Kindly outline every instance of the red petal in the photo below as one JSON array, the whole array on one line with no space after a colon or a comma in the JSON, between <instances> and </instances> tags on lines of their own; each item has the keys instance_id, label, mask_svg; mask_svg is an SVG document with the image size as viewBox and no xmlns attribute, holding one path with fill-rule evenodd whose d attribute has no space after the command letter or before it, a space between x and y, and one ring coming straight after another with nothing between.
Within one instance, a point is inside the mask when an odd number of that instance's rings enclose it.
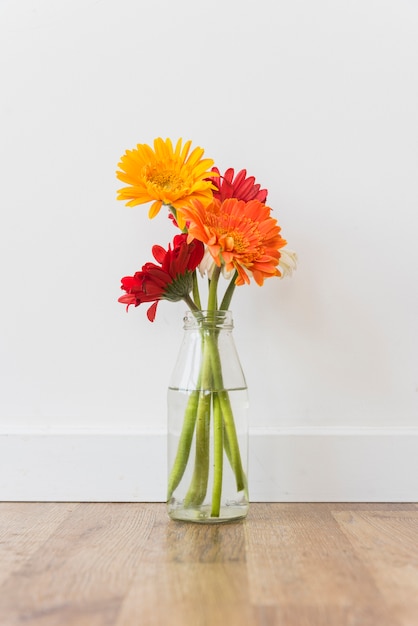
<instances>
[{"instance_id":1,"label":"red petal","mask_svg":"<svg viewBox=\"0 0 418 626\"><path fill-rule=\"evenodd\" d=\"M246 169L244 169L240 171L235 178L234 182L234 186L239 186L239 183L240 185L242 181L246 179L246 175L247 173Z\"/></svg>"},{"instance_id":2,"label":"red petal","mask_svg":"<svg viewBox=\"0 0 418 626\"><path fill-rule=\"evenodd\" d=\"M158 300L157 302L153 303L149 309L147 311L147 316L149 320L149 321L154 322L156 314L158 304Z\"/></svg>"},{"instance_id":3,"label":"red petal","mask_svg":"<svg viewBox=\"0 0 418 626\"><path fill-rule=\"evenodd\" d=\"M152 253L157 262L161 263L162 265L166 255L166 253L167 253L165 249L158 245L154 245L152 248Z\"/></svg>"}]
</instances>

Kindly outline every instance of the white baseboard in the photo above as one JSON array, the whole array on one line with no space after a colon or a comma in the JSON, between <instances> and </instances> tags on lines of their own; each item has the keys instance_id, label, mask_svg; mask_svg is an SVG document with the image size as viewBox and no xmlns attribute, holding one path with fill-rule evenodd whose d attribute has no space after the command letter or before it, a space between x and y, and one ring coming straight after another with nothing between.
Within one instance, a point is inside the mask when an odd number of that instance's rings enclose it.
<instances>
[{"instance_id":1,"label":"white baseboard","mask_svg":"<svg viewBox=\"0 0 418 626\"><path fill-rule=\"evenodd\" d=\"M249 478L250 500L254 502L414 502L418 501L418 428L302 429L254 429L250 435L250 459ZM86 432L78 431L30 432L0 432L0 501L79 501L162 502L165 498L166 472L166 440L164 432Z\"/></svg>"}]
</instances>

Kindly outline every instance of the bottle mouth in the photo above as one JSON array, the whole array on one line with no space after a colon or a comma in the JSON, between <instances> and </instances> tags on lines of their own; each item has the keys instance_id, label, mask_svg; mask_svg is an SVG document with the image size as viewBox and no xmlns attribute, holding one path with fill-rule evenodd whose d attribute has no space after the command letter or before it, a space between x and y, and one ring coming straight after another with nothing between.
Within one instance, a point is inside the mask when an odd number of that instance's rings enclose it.
<instances>
[{"instance_id":1,"label":"bottle mouth","mask_svg":"<svg viewBox=\"0 0 418 626\"><path fill-rule=\"evenodd\" d=\"M184 327L185 330L196 328L208 328L231 329L233 328L233 319L231 311L219 310L201 310L197 311L187 311L183 317Z\"/></svg>"}]
</instances>

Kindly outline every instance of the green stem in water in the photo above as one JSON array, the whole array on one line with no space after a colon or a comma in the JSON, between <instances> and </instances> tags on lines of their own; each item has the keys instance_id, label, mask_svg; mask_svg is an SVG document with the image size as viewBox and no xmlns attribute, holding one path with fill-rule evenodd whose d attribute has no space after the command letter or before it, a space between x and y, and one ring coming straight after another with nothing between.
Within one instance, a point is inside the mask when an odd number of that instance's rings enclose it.
<instances>
[{"instance_id":1,"label":"green stem in water","mask_svg":"<svg viewBox=\"0 0 418 626\"><path fill-rule=\"evenodd\" d=\"M239 446L234 419L229 397L228 392L225 391L220 394L220 402L224 423L226 436L228 440L228 447L230 454L230 462L234 472L236 481L237 491L241 491L245 489L246 483L246 479L242 464Z\"/></svg>"},{"instance_id":2,"label":"green stem in water","mask_svg":"<svg viewBox=\"0 0 418 626\"><path fill-rule=\"evenodd\" d=\"M195 390L190 395L186 409L181 433L176 455L170 474L168 481L168 489L167 500L169 500L182 479L190 455L190 451L195 427L200 394L199 390Z\"/></svg>"},{"instance_id":3,"label":"green stem in water","mask_svg":"<svg viewBox=\"0 0 418 626\"><path fill-rule=\"evenodd\" d=\"M195 461L193 475L189 489L185 497L184 504L188 507L201 505L204 500L207 491L209 470L210 426L212 378L210 352L208 354L206 338L203 338L203 360L201 370L201 383L199 391L199 397L196 420Z\"/></svg>"},{"instance_id":4,"label":"green stem in water","mask_svg":"<svg viewBox=\"0 0 418 626\"><path fill-rule=\"evenodd\" d=\"M211 400L211 393L205 394L202 390L201 392L196 423L196 441L195 462L192 480L184 501L186 507L198 506L203 503L207 490L209 470L209 436L210 422Z\"/></svg>"},{"instance_id":5,"label":"green stem in water","mask_svg":"<svg viewBox=\"0 0 418 626\"><path fill-rule=\"evenodd\" d=\"M222 488L223 472L223 459L224 437L224 431L223 422L218 393L214 392L213 395L213 421L214 443L214 473L212 493L212 500L211 517L219 517L220 513L220 508Z\"/></svg>"}]
</instances>

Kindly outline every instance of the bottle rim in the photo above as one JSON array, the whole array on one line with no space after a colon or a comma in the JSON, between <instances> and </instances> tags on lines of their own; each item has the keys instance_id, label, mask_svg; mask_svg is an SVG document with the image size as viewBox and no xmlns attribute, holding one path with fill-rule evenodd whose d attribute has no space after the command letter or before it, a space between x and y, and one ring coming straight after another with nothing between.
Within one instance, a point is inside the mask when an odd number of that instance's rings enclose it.
<instances>
[{"instance_id":1,"label":"bottle rim","mask_svg":"<svg viewBox=\"0 0 418 626\"><path fill-rule=\"evenodd\" d=\"M223 310L205 310L193 311L189 310L185 312L183 319L185 330L193 329L208 328L229 329L233 329L233 319L231 311Z\"/></svg>"}]
</instances>

